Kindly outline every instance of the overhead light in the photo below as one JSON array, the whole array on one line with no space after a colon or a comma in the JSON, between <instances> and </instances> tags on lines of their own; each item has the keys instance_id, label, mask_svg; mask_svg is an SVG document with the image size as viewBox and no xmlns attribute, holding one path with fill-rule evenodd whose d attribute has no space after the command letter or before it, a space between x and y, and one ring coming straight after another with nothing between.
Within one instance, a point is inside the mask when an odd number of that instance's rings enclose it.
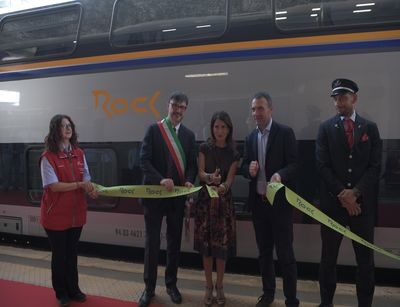
<instances>
[{"instance_id":1,"label":"overhead light","mask_svg":"<svg viewBox=\"0 0 400 307\"><path fill-rule=\"evenodd\" d=\"M287 11L278 11L274 14L278 15L287 14Z\"/></svg>"},{"instance_id":2,"label":"overhead light","mask_svg":"<svg viewBox=\"0 0 400 307\"><path fill-rule=\"evenodd\" d=\"M15 106L19 106L20 104L20 92L3 90L0 90L0 103L6 103Z\"/></svg>"},{"instance_id":3,"label":"overhead light","mask_svg":"<svg viewBox=\"0 0 400 307\"><path fill-rule=\"evenodd\" d=\"M207 25L200 25L196 26L197 29L204 28L208 28L212 26L209 24L205 24Z\"/></svg>"},{"instance_id":4,"label":"overhead light","mask_svg":"<svg viewBox=\"0 0 400 307\"><path fill-rule=\"evenodd\" d=\"M320 11L322 9L318 7L319 8L312 8L312 11Z\"/></svg>"},{"instance_id":5,"label":"overhead light","mask_svg":"<svg viewBox=\"0 0 400 307\"><path fill-rule=\"evenodd\" d=\"M359 3L361 4L356 4L356 7L360 7L373 6L376 4L374 3Z\"/></svg>"},{"instance_id":6,"label":"overhead light","mask_svg":"<svg viewBox=\"0 0 400 307\"><path fill-rule=\"evenodd\" d=\"M314 17L318 17L318 14L312 14L309 16Z\"/></svg>"},{"instance_id":7,"label":"overhead light","mask_svg":"<svg viewBox=\"0 0 400 307\"><path fill-rule=\"evenodd\" d=\"M26 0L24 1L9 1L10 5L6 7L1 8L0 10L0 14L5 14L7 13L20 11L45 6L58 4L65 3L73 1L74 0Z\"/></svg>"},{"instance_id":8,"label":"overhead light","mask_svg":"<svg viewBox=\"0 0 400 307\"><path fill-rule=\"evenodd\" d=\"M227 72L220 72L216 73L205 73L193 74L189 74L185 75L185 78L199 78L214 77L218 77L227 76L230 74Z\"/></svg>"},{"instance_id":9,"label":"overhead light","mask_svg":"<svg viewBox=\"0 0 400 307\"><path fill-rule=\"evenodd\" d=\"M276 17L275 20L286 20L287 19L286 15L285 17Z\"/></svg>"},{"instance_id":10,"label":"overhead light","mask_svg":"<svg viewBox=\"0 0 400 307\"><path fill-rule=\"evenodd\" d=\"M369 9L364 9L362 10L353 10L353 13L361 13L370 12L373 10Z\"/></svg>"},{"instance_id":11,"label":"overhead light","mask_svg":"<svg viewBox=\"0 0 400 307\"><path fill-rule=\"evenodd\" d=\"M162 32L171 32L176 31L176 28L172 28L168 29L163 29Z\"/></svg>"}]
</instances>

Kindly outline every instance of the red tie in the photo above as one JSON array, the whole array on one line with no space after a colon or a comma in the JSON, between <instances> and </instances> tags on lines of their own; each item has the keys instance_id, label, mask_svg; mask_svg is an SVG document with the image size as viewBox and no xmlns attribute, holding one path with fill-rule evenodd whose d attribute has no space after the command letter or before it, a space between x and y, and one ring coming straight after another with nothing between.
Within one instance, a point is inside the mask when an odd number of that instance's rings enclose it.
<instances>
[{"instance_id":1,"label":"red tie","mask_svg":"<svg viewBox=\"0 0 400 307\"><path fill-rule=\"evenodd\" d=\"M344 126L345 132L348 142L349 147L351 148L353 145L354 141L353 136L354 126L354 122L349 118L345 118L344 121Z\"/></svg>"}]
</instances>

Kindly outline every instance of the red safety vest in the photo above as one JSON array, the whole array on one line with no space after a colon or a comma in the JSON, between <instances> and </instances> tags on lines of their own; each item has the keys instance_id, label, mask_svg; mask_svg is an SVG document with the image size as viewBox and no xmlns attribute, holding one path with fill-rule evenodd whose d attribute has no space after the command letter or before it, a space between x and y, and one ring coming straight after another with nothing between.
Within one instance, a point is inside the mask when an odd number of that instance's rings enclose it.
<instances>
[{"instance_id":1,"label":"red safety vest","mask_svg":"<svg viewBox=\"0 0 400 307\"><path fill-rule=\"evenodd\" d=\"M41 217L40 222L44 228L52 230L63 230L74 227L81 227L86 223L87 205L83 188L65 192L52 192L48 185L44 190L41 202ZM75 148L67 154L62 152L55 153L46 151L42 154L40 159L45 156L54 170L59 182L79 182L83 180L84 166L84 154L81 149Z\"/></svg>"}]
</instances>

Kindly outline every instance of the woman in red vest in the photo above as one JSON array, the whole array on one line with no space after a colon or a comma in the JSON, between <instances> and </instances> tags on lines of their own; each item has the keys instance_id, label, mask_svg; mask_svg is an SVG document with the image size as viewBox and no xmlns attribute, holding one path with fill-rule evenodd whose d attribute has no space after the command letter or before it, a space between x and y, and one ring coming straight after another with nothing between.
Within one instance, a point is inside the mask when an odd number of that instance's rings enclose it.
<instances>
[{"instance_id":1,"label":"woman in red vest","mask_svg":"<svg viewBox=\"0 0 400 307\"><path fill-rule=\"evenodd\" d=\"M97 192L92 183L84 153L78 146L77 136L74 123L69 116L57 114L50 120L49 132L45 139L45 150L41 156L40 162L42 181L44 191L41 203L41 223L48 236L52 252L51 270L52 274L52 283L58 302L60 306L68 306L71 300L82 302L86 300L86 296L80 289L78 283L77 256L77 247L83 226L86 222L87 206L85 198L85 191L92 198L97 198Z\"/></svg>"}]
</instances>

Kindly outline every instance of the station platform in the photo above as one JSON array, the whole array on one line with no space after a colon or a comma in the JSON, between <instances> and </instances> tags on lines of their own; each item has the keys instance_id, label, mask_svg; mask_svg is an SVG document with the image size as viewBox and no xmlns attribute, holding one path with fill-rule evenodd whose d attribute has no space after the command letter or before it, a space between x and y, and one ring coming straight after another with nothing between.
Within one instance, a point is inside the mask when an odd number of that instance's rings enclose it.
<instances>
[{"instance_id":1,"label":"station platform","mask_svg":"<svg viewBox=\"0 0 400 307\"><path fill-rule=\"evenodd\" d=\"M89 296L98 296L115 299L127 302L137 302L144 288L142 276L143 272L143 264L79 256L79 268L80 288ZM51 288L51 278L50 265L51 253L47 251L42 251L26 248L21 248L0 244L0 280L14 281ZM227 301L225 306L232 307L255 306L258 297L261 293L261 279L257 276L231 274L227 273L225 277L225 293ZM199 270L179 269L178 276L178 285L183 297L182 307L197 306L203 306L204 285L203 272ZM298 280L298 297L304 307L319 306L319 290L318 281ZM373 306L400 307L400 287L385 287L376 286ZM334 303L334 307L357 306L354 284L338 284ZM172 303L165 290L164 281L164 267L160 266L156 291L156 295L152 302L156 306L179 306ZM277 277L277 289L276 298L272 306L276 307L285 306L281 279ZM21 306L3 306L0 294L0 307L19 307ZM54 307L58 306L54 297ZM86 303L82 303L78 305L84 307Z\"/></svg>"}]
</instances>

